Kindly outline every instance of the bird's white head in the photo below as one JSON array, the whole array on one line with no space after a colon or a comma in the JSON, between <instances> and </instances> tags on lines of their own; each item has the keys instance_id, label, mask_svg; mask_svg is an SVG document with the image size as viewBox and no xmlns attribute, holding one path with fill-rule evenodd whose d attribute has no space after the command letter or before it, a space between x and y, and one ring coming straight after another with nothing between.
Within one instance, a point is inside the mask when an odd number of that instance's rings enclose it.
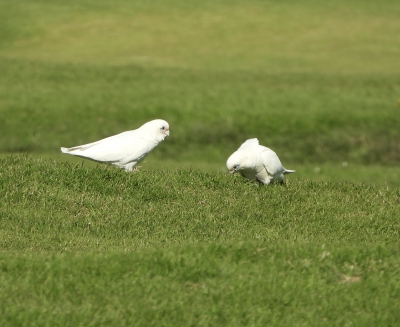
<instances>
[{"instance_id":1,"label":"bird's white head","mask_svg":"<svg viewBox=\"0 0 400 327\"><path fill-rule=\"evenodd\" d=\"M153 137L159 142L163 141L166 137L170 135L169 124L164 120L160 119L156 119L148 122L141 126L140 129L146 130L151 135L152 139Z\"/></svg>"},{"instance_id":2,"label":"bird's white head","mask_svg":"<svg viewBox=\"0 0 400 327\"><path fill-rule=\"evenodd\" d=\"M246 155L242 152L240 151L236 151L229 157L226 163L227 168L231 174L237 173L236 172L244 169L249 168L247 164L248 159Z\"/></svg>"}]
</instances>

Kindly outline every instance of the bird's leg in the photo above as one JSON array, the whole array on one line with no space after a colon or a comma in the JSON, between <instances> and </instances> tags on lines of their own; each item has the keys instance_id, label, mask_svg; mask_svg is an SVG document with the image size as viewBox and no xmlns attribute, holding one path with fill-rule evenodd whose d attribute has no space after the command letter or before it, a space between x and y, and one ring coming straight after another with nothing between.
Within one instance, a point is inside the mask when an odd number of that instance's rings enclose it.
<instances>
[{"instance_id":1,"label":"bird's leg","mask_svg":"<svg viewBox=\"0 0 400 327\"><path fill-rule=\"evenodd\" d=\"M138 169L139 167L134 165L137 163L134 162L130 162L132 163L129 163L122 167L120 168L124 168L126 172L138 171Z\"/></svg>"}]
</instances>

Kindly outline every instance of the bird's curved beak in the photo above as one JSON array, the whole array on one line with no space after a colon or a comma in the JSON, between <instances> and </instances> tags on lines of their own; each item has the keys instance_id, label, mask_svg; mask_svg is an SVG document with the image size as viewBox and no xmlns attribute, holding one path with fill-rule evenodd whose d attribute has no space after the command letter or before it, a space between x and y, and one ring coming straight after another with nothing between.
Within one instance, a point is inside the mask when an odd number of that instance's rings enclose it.
<instances>
[{"instance_id":1,"label":"bird's curved beak","mask_svg":"<svg viewBox=\"0 0 400 327\"><path fill-rule=\"evenodd\" d=\"M168 130L167 130L163 133L167 136L171 135L170 134L169 128Z\"/></svg>"},{"instance_id":2,"label":"bird's curved beak","mask_svg":"<svg viewBox=\"0 0 400 327\"><path fill-rule=\"evenodd\" d=\"M230 174L232 174L232 175L236 173L236 170L233 168L229 170Z\"/></svg>"}]
</instances>

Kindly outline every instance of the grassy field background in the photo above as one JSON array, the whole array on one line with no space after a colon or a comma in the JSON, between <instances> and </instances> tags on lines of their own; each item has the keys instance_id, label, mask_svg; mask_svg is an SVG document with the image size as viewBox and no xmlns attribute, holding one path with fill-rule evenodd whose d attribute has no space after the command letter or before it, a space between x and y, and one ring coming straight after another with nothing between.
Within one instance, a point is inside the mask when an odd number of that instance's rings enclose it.
<instances>
[{"instance_id":1,"label":"grassy field background","mask_svg":"<svg viewBox=\"0 0 400 327\"><path fill-rule=\"evenodd\" d=\"M399 318L400 116L400 4L396 1L277 1L118 1L1 0L0 5L0 263L0 326L267 326L395 326ZM136 127L156 117L169 121L172 135L152 152L138 173L132 174L60 154L59 148L91 142ZM296 169L285 185L262 187L226 173L225 160L246 139L255 137L276 151L287 169Z\"/></svg>"}]
</instances>

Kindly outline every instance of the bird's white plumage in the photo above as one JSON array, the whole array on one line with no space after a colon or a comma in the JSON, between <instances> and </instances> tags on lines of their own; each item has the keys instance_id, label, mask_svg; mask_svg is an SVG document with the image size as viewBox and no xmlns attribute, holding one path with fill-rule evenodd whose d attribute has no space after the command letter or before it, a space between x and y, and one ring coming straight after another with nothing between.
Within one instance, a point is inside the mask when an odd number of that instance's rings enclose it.
<instances>
[{"instance_id":1,"label":"bird's white plumage","mask_svg":"<svg viewBox=\"0 0 400 327\"><path fill-rule=\"evenodd\" d=\"M123 168L127 171L130 171L140 162L162 141L169 135L169 124L165 121L160 119L156 119L145 124L135 130L123 132L119 134L105 138L95 142L69 148L61 148L61 152L81 157L99 162L105 162Z\"/></svg>"},{"instance_id":2,"label":"bird's white plumage","mask_svg":"<svg viewBox=\"0 0 400 327\"><path fill-rule=\"evenodd\" d=\"M228 169L231 173L239 172L244 177L250 180L256 180L267 185L274 181L283 181L285 174L296 172L293 170L288 170L284 168L275 152L267 147L260 145L257 137L246 141L240 146L238 150L229 157L226 164Z\"/></svg>"}]
</instances>

